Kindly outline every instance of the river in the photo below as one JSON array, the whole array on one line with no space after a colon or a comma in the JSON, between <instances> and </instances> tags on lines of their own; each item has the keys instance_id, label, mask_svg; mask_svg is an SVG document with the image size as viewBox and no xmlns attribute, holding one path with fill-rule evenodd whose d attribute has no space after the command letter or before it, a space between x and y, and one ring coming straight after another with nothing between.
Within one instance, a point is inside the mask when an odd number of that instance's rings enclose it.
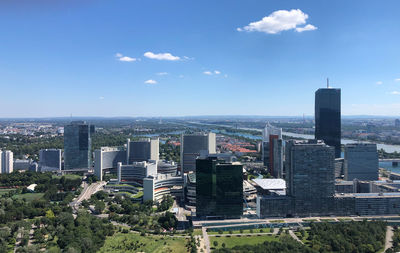
<instances>
[{"instance_id":1,"label":"river","mask_svg":"<svg viewBox=\"0 0 400 253\"><path fill-rule=\"evenodd\" d=\"M382 149L389 153L391 153L396 152L394 151L400 152L400 145L392 145L388 144L376 143L377 145L377 149ZM287 132L283 132L282 134L290 137L308 139L314 139L314 135L302 134ZM260 140L263 138L260 136L242 133L234 133L226 132L232 135L240 136L256 140ZM213 126L217 126L230 128L234 128L233 126L229 125L212 124L204 123L193 122L189 122L189 123L201 125ZM341 143L344 144L355 143L359 142L366 143L372 143L374 142L362 141L347 139L341 139ZM237 129L246 130L257 131L262 132L262 130L261 129L253 128L240 128L240 127ZM214 130L212 131L217 133L221 132L222 133L223 132L218 130Z\"/></svg>"}]
</instances>

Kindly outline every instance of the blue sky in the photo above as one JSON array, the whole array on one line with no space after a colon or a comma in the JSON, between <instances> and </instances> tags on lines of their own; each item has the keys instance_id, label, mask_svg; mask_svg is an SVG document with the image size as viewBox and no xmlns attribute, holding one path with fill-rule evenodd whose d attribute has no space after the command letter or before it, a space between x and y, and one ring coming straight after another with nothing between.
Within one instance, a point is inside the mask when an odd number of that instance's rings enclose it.
<instances>
[{"instance_id":1,"label":"blue sky","mask_svg":"<svg viewBox=\"0 0 400 253\"><path fill-rule=\"evenodd\" d=\"M345 1L291 1L243 0L193 1L75 0L22 0L18 1L4 0L0 2L0 117L96 116L164 116L211 115L313 115L315 90L326 85L326 77L330 78L332 86L342 88L342 115L400 115L400 1Z\"/></svg>"}]
</instances>

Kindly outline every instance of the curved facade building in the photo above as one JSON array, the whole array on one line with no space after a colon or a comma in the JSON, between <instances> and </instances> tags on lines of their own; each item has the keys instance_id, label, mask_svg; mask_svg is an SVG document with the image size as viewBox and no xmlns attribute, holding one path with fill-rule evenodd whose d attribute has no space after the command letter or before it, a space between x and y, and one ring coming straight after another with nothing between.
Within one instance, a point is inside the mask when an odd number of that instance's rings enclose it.
<instances>
[{"instance_id":1,"label":"curved facade building","mask_svg":"<svg viewBox=\"0 0 400 253\"><path fill-rule=\"evenodd\" d=\"M117 170L118 179L118 183L129 183L134 182L143 183L143 179L150 176L156 176L157 174L157 163L147 162L143 161L145 162L135 162L132 164L126 165L122 165L122 163L118 163Z\"/></svg>"},{"instance_id":2,"label":"curved facade building","mask_svg":"<svg viewBox=\"0 0 400 253\"><path fill-rule=\"evenodd\" d=\"M159 161L157 165L157 173L162 174L169 174L176 175L177 171L177 164L176 166L175 162L171 162Z\"/></svg>"},{"instance_id":3,"label":"curved facade building","mask_svg":"<svg viewBox=\"0 0 400 253\"><path fill-rule=\"evenodd\" d=\"M144 201L148 200L152 200L156 202L160 202L165 195L169 195L173 196L177 198L181 198L182 196L183 181L182 177L178 176L162 175L160 174L155 177L148 177L143 180L143 189L144 193L143 198Z\"/></svg>"}]
</instances>

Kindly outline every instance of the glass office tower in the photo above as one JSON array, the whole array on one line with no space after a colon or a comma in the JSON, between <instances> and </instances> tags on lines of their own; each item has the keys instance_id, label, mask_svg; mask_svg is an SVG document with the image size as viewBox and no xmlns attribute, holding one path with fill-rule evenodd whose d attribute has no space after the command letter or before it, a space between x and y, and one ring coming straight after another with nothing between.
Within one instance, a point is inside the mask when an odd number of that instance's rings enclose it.
<instances>
[{"instance_id":1,"label":"glass office tower","mask_svg":"<svg viewBox=\"0 0 400 253\"><path fill-rule=\"evenodd\" d=\"M202 218L239 218L243 213L243 166L239 163L227 163L223 160L218 159L216 156L209 156L204 158L200 158L196 160L196 216Z\"/></svg>"},{"instance_id":2,"label":"glass office tower","mask_svg":"<svg viewBox=\"0 0 400 253\"><path fill-rule=\"evenodd\" d=\"M334 147L328 146L321 141L314 140L302 141L294 141L292 140L286 143L286 169L287 195L293 198L294 215L305 216L329 215L333 208L333 197L335 193L334 160Z\"/></svg>"},{"instance_id":3,"label":"glass office tower","mask_svg":"<svg viewBox=\"0 0 400 253\"><path fill-rule=\"evenodd\" d=\"M90 126L83 121L74 121L70 124L65 126L64 129L64 170L74 169L91 168L91 143Z\"/></svg>"},{"instance_id":4,"label":"glass office tower","mask_svg":"<svg viewBox=\"0 0 400 253\"><path fill-rule=\"evenodd\" d=\"M319 140L323 140L327 145L335 147L335 157L340 159L341 155L341 89L325 88L321 88L316 91L315 96L315 139Z\"/></svg>"}]
</instances>

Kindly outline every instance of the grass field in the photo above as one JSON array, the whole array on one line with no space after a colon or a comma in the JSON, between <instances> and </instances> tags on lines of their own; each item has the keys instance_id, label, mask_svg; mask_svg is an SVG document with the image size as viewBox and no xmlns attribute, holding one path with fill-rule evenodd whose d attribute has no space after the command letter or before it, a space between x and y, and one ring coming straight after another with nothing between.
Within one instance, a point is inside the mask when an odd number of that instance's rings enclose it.
<instances>
[{"instance_id":1,"label":"grass field","mask_svg":"<svg viewBox=\"0 0 400 253\"><path fill-rule=\"evenodd\" d=\"M308 230L304 230L304 237L302 237L300 232L294 232L299 239L304 243L306 244L310 241L308 239L309 233L308 235Z\"/></svg>"},{"instance_id":2,"label":"grass field","mask_svg":"<svg viewBox=\"0 0 400 253\"><path fill-rule=\"evenodd\" d=\"M26 200L26 201L30 202L34 200L39 199L43 197L44 193L27 193L23 194L19 194L12 196L18 199L22 199L25 198Z\"/></svg>"},{"instance_id":3,"label":"grass field","mask_svg":"<svg viewBox=\"0 0 400 253\"><path fill-rule=\"evenodd\" d=\"M222 248L222 244L225 243L225 248L230 248L241 245L251 245L258 244L262 243L266 241L270 242L271 241L278 241L279 237L272 236L268 235L256 236L258 235L247 236L243 236L239 237L236 235L234 235L230 237L225 236L221 237L211 236L209 237L210 241L210 247L218 248ZM214 241L217 241L218 245L219 246L214 247Z\"/></svg>"},{"instance_id":4,"label":"grass field","mask_svg":"<svg viewBox=\"0 0 400 253\"><path fill-rule=\"evenodd\" d=\"M255 228L253 229L242 229L242 233L240 230L232 230L232 234L242 234L259 233L269 233L271 232L270 228ZM210 232L206 232L210 235L217 235L220 233L217 231L208 231ZM230 234L229 231L223 231L223 234ZM277 232L277 229L276 230ZM262 229L262 232L261 231Z\"/></svg>"},{"instance_id":5,"label":"grass field","mask_svg":"<svg viewBox=\"0 0 400 253\"><path fill-rule=\"evenodd\" d=\"M319 220L315 219L304 219L301 221L306 222L315 222Z\"/></svg>"},{"instance_id":6,"label":"grass field","mask_svg":"<svg viewBox=\"0 0 400 253\"><path fill-rule=\"evenodd\" d=\"M194 229L193 234L196 235L202 235L202 230L200 229Z\"/></svg>"},{"instance_id":7,"label":"grass field","mask_svg":"<svg viewBox=\"0 0 400 253\"><path fill-rule=\"evenodd\" d=\"M177 238L158 236L152 236L148 235L144 236L134 233L122 234L123 233L118 233L113 236L107 238L104 245L98 252L101 253L106 253L110 252L114 253L133 252L147 252L162 253L166 252L181 253L187 252L186 243L186 238Z\"/></svg>"},{"instance_id":8,"label":"grass field","mask_svg":"<svg viewBox=\"0 0 400 253\"><path fill-rule=\"evenodd\" d=\"M321 222L334 222L337 220L333 219L326 218L324 219L320 219Z\"/></svg>"},{"instance_id":9,"label":"grass field","mask_svg":"<svg viewBox=\"0 0 400 253\"><path fill-rule=\"evenodd\" d=\"M348 222L354 220L350 218L338 218L339 221L344 222Z\"/></svg>"},{"instance_id":10,"label":"grass field","mask_svg":"<svg viewBox=\"0 0 400 253\"><path fill-rule=\"evenodd\" d=\"M284 223L284 220L271 220L268 222L273 223Z\"/></svg>"}]
</instances>

